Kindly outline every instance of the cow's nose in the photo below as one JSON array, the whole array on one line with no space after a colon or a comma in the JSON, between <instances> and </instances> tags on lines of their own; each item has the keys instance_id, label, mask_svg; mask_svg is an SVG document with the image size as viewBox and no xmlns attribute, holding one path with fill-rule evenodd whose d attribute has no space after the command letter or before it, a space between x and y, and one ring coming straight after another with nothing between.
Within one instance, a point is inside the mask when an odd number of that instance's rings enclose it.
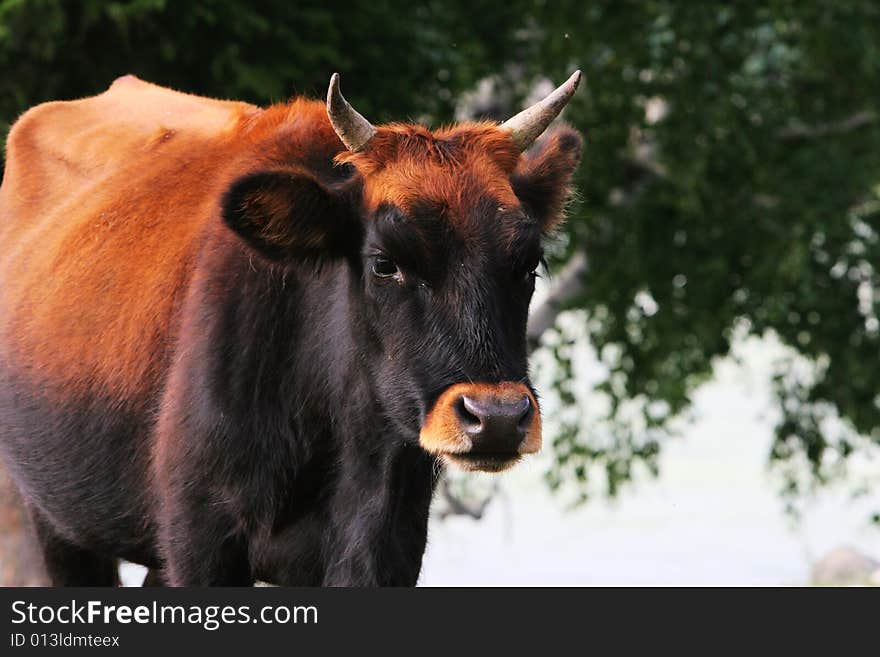
<instances>
[{"instance_id":1,"label":"cow's nose","mask_svg":"<svg viewBox=\"0 0 880 657\"><path fill-rule=\"evenodd\" d=\"M471 440L473 452L516 452L528 432L531 417L534 411L533 405L528 395L511 400L492 398L483 399L462 395L456 408L464 432Z\"/></svg>"}]
</instances>

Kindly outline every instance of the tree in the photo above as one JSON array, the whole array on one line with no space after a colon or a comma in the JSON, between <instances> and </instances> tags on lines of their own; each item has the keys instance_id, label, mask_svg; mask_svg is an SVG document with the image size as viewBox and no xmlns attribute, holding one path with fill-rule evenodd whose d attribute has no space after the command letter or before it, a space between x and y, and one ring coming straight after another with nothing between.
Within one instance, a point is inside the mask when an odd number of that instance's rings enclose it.
<instances>
[{"instance_id":1,"label":"tree","mask_svg":"<svg viewBox=\"0 0 880 657\"><path fill-rule=\"evenodd\" d=\"M533 72L559 78L577 62L586 69L587 90L565 116L587 133L587 156L578 181L583 200L573 213L556 261L585 257L577 285L560 276L555 308L577 309L608 374L595 389L608 398L607 415L562 427L555 440L557 463L550 474L551 483L583 479L601 463L609 490L629 477L635 462L655 469L658 446L672 419L687 408L694 389L711 376L713 360L728 353L735 329L759 336L772 331L812 366L807 376L797 376L793 367L779 366L775 382L783 419L776 429L771 458L787 475L789 494L845 471L845 462L853 453L876 453L880 438L878 274L880 195L880 8L873 2L680 3L658 2L557 2L525 15L536 34L528 61ZM564 403L574 405L565 335L556 330L549 340L562 364L556 390Z\"/></svg>"},{"instance_id":2,"label":"tree","mask_svg":"<svg viewBox=\"0 0 880 657\"><path fill-rule=\"evenodd\" d=\"M161 0L75 0L0 0L0 78L5 86L0 97L0 132L4 132L19 113L40 102L79 97L103 92L115 78L128 72L155 83L203 95L232 98L264 104L301 94L323 97L332 71L344 72L345 95L375 122L412 117L451 119L458 91L472 87L478 79L495 71L513 42L519 19L500 4L488 3L481 11L481 21L469 20L473 4L462 1L411 3L388 0L355 3L338 0L306 0L294 3L283 0L214 0L196 3Z\"/></svg>"}]
</instances>

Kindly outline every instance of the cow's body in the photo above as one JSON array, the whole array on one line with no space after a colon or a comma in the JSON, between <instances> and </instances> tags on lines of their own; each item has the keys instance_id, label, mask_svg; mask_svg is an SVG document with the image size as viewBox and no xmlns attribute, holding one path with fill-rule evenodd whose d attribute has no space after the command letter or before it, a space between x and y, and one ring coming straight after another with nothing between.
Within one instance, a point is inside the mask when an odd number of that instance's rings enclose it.
<instances>
[{"instance_id":1,"label":"cow's body","mask_svg":"<svg viewBox=\"0 0 880 657\"><path fill-rule=\"evenodd\" d=\"M260 168L306 171L324 186L339 185L352 176L350 168L334 166L333 157L345 150L328 121L323 104L301 100L263 110L246 104L205 99L169 91L127 76L93 99L42 105L25 114L10 133L0 211L0 450L34 515L50 566L64 583L112 584L114 559L125 558L164 571L164 580L175 584L248 583L257 578L284 584L415 584L420 566L436 469L434 458L412 441L388 439L402 431L377 391L364 355L380 350L366 322L357 322L361 277L346 259L281 267L258 255L222 223L220 204L235 179Z\"/></svg>"}]
</instances>

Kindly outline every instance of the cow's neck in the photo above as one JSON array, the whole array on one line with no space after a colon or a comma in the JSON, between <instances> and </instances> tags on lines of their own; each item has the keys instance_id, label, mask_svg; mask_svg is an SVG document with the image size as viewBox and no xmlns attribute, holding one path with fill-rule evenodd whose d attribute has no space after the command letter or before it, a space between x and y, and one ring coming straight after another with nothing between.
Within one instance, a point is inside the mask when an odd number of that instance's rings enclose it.
<instances>
[{"instance_id":1,"label":"cow's neck","mask_svg":"<svg viewBox=\"0 0 880 657\"><path fill-rule=\"evenodd\" d=\"M256 385L269 387L269 395L283 390L291 398L278 405L287 418L280 418L277 426L291 426L292 453L299 458L327 461L327 474L335 483L327 502L330 521L323 550L324 554L324 584L414 584L418 576L426 538L429 506L436 478L434 460L414 444L392 434L371 388L371 376L363 356L367 337L351 318L359 316L356 280L343 263L313 271L292 272L282 281L278 273L260 272L253 274L267 286L262 302L274 306L275 327L259 326L253 329L283 344L283 348L269 347L273 357L258 356L253 366L267 377ZM271 364L282 358L289 368L280 379L275 378Z\"/></svg>"}]
</instances>

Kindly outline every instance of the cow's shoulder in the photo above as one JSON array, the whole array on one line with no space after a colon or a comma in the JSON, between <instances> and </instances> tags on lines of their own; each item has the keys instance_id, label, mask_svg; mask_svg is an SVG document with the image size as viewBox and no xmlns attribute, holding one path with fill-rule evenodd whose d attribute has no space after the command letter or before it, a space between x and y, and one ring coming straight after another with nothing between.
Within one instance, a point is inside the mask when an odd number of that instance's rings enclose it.
<instances>
[{"instance_id":1,"label":"cow's shoulder","mask_svg":"<svg viewBox=\"0 0 880 657\"><path fill-rule=\"evenodd\" d=\"M259 111L254 107L245 103L212 99L186 94L142 81L133 76L126 76L116 80L106 92L85 99L44 103L29 110L17 121L9 135L7 157L12 166L24 165L33 172L35 168L47 176L56 175L79 179L90 177L107 168L116 168L138 158L153 145L178 134L186 135L190 139L209 139L220 134L243 114Z\"/></svg>"},{"instance_id":2,"label":"cow's shoulder","mask_svg":"<svg viewBox=\"0 0 880 657\"><path fill-rule=\"evenodd\" d=\"M210 222L219 187L242 150L237 137L243 123L257 120L262 110L246 104L198 98L127 77L116 81L106 92L90 98L42 104L23 114L9 135L6 168L0 194L0 337L14 342L23 366L54 382L98 382L121 397L152 386L164 339L195 255L201 228Z\"/></svg>"}]
</instances>

